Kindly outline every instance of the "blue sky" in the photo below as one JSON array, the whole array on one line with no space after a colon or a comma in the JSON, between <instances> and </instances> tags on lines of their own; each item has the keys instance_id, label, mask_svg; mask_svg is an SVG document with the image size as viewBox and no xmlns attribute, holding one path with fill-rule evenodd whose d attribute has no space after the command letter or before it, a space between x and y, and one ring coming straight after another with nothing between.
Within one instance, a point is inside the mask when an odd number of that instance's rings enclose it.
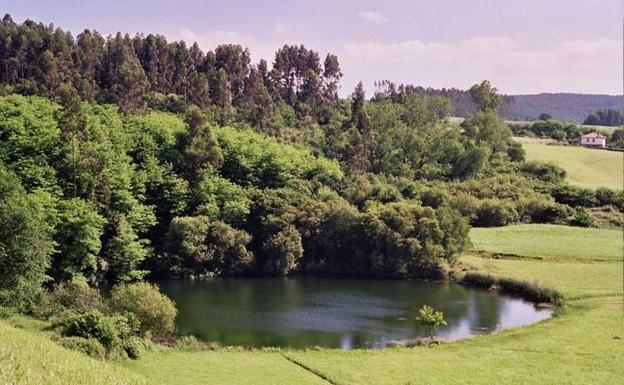
<instances>
[{"instance_id":1,"label":"blue sky","mask_svg":"<svg viewBox=\"0 0 624 385\"><path fill-rule=\"evenodd\" d=\"M368 0L234 1L97 0L89 1L65 0L0 0L0 11L10 13L17 22L28 18L56 25L76 33L88 27L106 34L122 31L133 34L137 32L165 34L169 39L196 41L206 50L225 42L240 43L249 47L255 60L263 57L272 60L275 49L286 43L301 43L324 54L330 52L338 55L343 69L342 94L348 94L360 79L372 93L374 80L384 79L426 86L465 88L487 77L503 92L511 94L546 92L574 92L620 94L622 90L622 0L417 0L372 1Z\"/></svg>"}]
</instances>

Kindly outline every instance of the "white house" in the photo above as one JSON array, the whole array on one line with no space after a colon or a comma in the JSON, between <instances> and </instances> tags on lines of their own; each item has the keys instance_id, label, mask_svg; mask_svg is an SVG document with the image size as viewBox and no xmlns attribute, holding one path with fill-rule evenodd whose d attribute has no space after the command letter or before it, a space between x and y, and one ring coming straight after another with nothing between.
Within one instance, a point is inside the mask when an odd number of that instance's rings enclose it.
<instances>
[{"instance_id":1,"label":"white house","mask_svg":"<svg viewBox=\"0 0 624 385\"><path fill-rule=\"evenodd\" d=\"M591 133L586 134L581 137L581 145L591 147L596 147L605 148L606 146L606 137L600 134L595 132L591 132Z\"/></svg>"}]
</instances>

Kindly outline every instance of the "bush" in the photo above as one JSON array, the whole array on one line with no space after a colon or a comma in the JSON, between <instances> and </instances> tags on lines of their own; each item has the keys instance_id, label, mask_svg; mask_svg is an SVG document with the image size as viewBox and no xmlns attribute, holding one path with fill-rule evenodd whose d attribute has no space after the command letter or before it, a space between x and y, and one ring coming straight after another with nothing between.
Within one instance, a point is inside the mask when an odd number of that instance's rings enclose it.
<instances>
[{"instance_id":1,"label":"bush","mask_svg":"<svg viewBox=\"0 0 624 385\"><path fill-rule=\"evenodd\" d=\"M575 208L572 216L569 220L568 223L573 226L584 227L591 227L593 224L593 219L589 213L585 209L581 207Z\"/></svg>"},{"instance_id":2,"label":"bush","mask_svg":"<svg viewBox=\"0 0 624 385\"><path fill-rule=\"evenodd\" d=\"M517 201L518 211L522 213L523 220L533 223L548 223L567 224L569 218L573 213L573 209L568 206L538 199L532 199L524 200Z\"/></svg>"},{"instance_id":3,"label":"bush","mask_svg":"<svg viewBox=\"0 0 624 385\"><path fill-rule=\"evenodd\" d=\"M436 188L430 188L423 191L420 196L421 201L423 206L429 206L427 207L437 208L445 204L449 199L448 194L443 190Z\"/></svg>"},{"instance_id":4,"label":"bush","mask_svg":"<svg viewBox=\"0 0 624 385\"><path fill-rule=\"evenodd\" d=\"M166 337L172 334L175 328L175 319L177 312L173 301L159 291L159 289L154 285L142 282L133 284L121 284L114 287L111 294L111 306L113 310L122 314L132 314L137 318L140 323L140 333L145 336L149 333L153 337Z\"/></svg>"},{"instance_id":5,"label":"bush","mask_svg":"<svg viewBox=\"0 0 624 385\"><path fill-rule=\"evenodd\" d=\"M472 224L479 227L495 227L504 226L510 223L518 222L519 216L516 210L511 203L493 200L484 200L478 208Z\"/></svg>"},{"instance_id":6,"label":"bush","mask_svg":"<svg viewBox=\"0 0 624 385\"><path fill-rule=\"evenodd\" d=\"M593 190L566 185L564 186L558 186L554 188L551 194L558 203L566 204L573 207L594 207L598 206L598 201Z\"/></svg>"},{"instance_id":7,"label":"bush","mask_svg":"<svg viewBox=\"0 0 624 385\"><path fill-rule=\"evenodd\" d=\"M78 278L70 282L66 282L56 285L51 292L49 296L52 306L56 307L59 312L65 309L69 309L79 313L86 313L90 311L97 310L104 311L104 305L100 294L98 290L90 287L84 279Z\"/></svg>"},{"instance_id":8,"label":"bush","mask_svg":"<svg viewBox=\"0 0 624 385\"><path fill-rule=\"evenodd\" d=\"M624 191L616 191L606 188L598 188L595 192L595 196L597 201L600 206L606 206L611 205L618 208L620 211L624 211Z\"/></svg>"},{"instance_id":9,"label":"bush","mask_svg":"<svg viewBox=\"0 0 624 385\"><path fill-rule=\"evenodd\" d=\"M141 354L141 349L142 345L140 339L136 337L132 337L127 339L124 343L122 347L128 358L135 360L140 358Z\"/></svg>"},{"instance_id":10,"label":"bush","mask_svg":"<svg viewBox=\"0 0 624 385\"><path fill-rule=\"evenodd\" d=\"M68 337L79 337L87 339L97 340L104 348L108 354L117 348L123 347L130 338L138 332L138 323L135 319L118 315L110 316L104 314L96 310L80 315L70 315L60 320L55 326L60 328L61 335Z\"/></svg>"},{"instance_id":11,"label":"bush","mask_svg":"<svg viewBox=\"0 0 624 385\"><path fill-rule=\"evenodd\" d=\"M531 161L523 163L520 167L520 171L538 179L546 182L559 183L563 181L566 175L565 170L553 164L543 162Z\"/></svg>"}]
</instances>

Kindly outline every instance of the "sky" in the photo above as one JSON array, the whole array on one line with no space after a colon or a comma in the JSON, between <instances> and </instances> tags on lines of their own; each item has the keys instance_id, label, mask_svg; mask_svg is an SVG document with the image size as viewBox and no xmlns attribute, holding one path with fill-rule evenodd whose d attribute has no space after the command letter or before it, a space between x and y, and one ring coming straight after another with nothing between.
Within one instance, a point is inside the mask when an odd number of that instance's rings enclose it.
<instances>
[{"instance_id":1,"label":"sky","mask_svg":"<svg viewBox=\"0 0 624 385\"><path fill-rule=\"evenodd\" d=\"M545 92L564 92L621 94L623 85L623 0L392 0L382 1L360 0L256 0L211 0L120 0L0 0L0 13L10 13L18 23L28 18L78 33L86 28L97 30L105 35L117 32L163 34L170 40L196 41L206 51L221 43L239 43L249 48L254 61L264 58L272 62L275 50L285 44L303 44L324 56L329 52L337 54L344 74L341 95L349 94L360 80L370 94L375 91L373 81L382 79L428 87L465 88L487 78L502 92L508 94L525 94Z\"/></svg>"}]
</instances>

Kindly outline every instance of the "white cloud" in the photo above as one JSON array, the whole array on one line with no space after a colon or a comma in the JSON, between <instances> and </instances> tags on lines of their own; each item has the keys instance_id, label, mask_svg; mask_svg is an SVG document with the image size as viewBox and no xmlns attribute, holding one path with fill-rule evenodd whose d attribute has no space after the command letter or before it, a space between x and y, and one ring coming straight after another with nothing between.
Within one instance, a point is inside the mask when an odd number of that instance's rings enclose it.
<instances>
[{"instance_id":1,"label":"white cloud","mask_svg":"<svg viewBox=\"0 0 624 385\"><path fill-rule=\"evenodd\" d=\"M621 69L622 57L621 42L612 39L602 38L594 40L573 40L561 42L550 49L531 49L512 39L504 37L477 37L453 43L427 42L419 40L411 40L385 44L373 42L344 45L349 61L365 62L368 71L381 72L363 75L368 77L375 76L379 79L390 78L397 81L423 85L467 87L474 82L487 78L503 91L509 93L524 93L529 90L587 92L621 93L622 75Z\"/></svg>"},{"instance_id":2,"label":"white cloud","mask_svg":"<svg viewBox=\"0 0 624 385\"><path fill-rule=\"evenodd\" d=\"M182 39L188 44L191 44L196 41L204 50L210 50L221 44L240 44L245 46L250 42L241 35L235 32L219 30L211 31L204 33L197 33L188 28L184 28L178 31L178 36L174 40Z\"/></svg>"},{"instance_id":3,"label":"white cloud","mask_svg":"<svg viewBox=\"0 0 624 385\"><path fill-rule=\"evenodd\" d=\"M377 12L369 11L361 11L357 13L357 18L364 21L375 25L379 25L383 24L388 21L387 20L383 15Z\"/></svg>"}]
</instances>

